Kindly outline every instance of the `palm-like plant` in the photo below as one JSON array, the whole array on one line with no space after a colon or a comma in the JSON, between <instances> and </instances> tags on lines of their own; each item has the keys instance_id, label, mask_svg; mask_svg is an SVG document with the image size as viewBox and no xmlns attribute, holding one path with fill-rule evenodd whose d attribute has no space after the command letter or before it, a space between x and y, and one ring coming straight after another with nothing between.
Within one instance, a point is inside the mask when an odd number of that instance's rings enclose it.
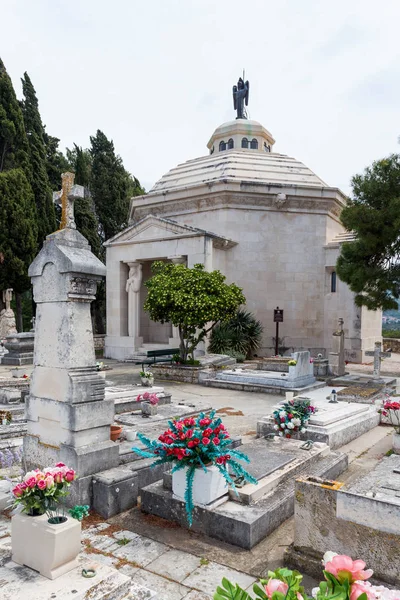
<instances>
[{"instance_id":1,"label":"palm-like plant","mask_svg":"<svg viewBox=\"0 0 400 600\"><path fill-rule=\"evenodd\" d=\"M260 347L262 338L263 328L261 322L256 319L253 314L240 308L232 319L226 322L221 323L214 328L211 335L209 347L209 352L220 354L230 354L231 351L250 357L252 353Z\"/></svg>"}]
</instances>

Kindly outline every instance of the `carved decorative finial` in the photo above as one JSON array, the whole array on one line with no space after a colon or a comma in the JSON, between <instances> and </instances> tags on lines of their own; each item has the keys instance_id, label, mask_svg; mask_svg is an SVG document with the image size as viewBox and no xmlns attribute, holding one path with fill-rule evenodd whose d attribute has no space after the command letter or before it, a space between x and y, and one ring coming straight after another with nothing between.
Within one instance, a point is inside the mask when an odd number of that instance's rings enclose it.
<instances>
[{"instance_id":1,"label":"carved decorative finial","mask_svg":"<svg viewBox=\"0 0 400 600\"><path fill-rule=\"evenodd\" d=\"M60 230L65 228L76 229L73 205L75 200L84 198L84 187L79 185L74 185L74 173L70 172L62 173L62 189L58 192L53 192L53 201L62 206L62 214L60 226Z\"/></svg>"}]
</instances>

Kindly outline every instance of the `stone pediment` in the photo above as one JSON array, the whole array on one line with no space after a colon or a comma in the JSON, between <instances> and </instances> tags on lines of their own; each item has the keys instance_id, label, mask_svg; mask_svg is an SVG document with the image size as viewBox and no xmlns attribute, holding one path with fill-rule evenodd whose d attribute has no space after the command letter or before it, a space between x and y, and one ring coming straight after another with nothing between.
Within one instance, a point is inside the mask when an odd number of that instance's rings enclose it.
<instances>
[{"instance_id":1,"label":"stone pediment","mask_svg":"<svg viewBox=\"0 0 400 600\"><path fill-rule=\"evenodd\" d=\"M109 246L147 242L186 237L197 237L202 236L212 238L214 247L229 249L237 243L232 240L223 237L211 232L179 223L170 219L163 218L149 215L130 226L103 244Z\"/></svg>"}]
</instances>

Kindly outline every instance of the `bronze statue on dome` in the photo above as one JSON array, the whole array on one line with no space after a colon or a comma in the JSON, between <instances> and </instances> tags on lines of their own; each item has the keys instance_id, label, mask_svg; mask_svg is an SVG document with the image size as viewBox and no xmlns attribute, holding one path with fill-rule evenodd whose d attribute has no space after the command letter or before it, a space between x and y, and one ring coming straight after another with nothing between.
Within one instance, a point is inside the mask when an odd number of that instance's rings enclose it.
<instances>
[{"instance_id":1,"label":"bronze statue on dome","mask_svg":"<svg viewBox=\"0 0 400 600\"><path fill-rule=\"evenodd\" d=\"M243 78L239 78L237 85L233 85L233 98L234 108L237 112L237 119L247 119L247 115L245 105L248 106L249 90L249 81L244 82Z\"/></svg>"}]
</instances>

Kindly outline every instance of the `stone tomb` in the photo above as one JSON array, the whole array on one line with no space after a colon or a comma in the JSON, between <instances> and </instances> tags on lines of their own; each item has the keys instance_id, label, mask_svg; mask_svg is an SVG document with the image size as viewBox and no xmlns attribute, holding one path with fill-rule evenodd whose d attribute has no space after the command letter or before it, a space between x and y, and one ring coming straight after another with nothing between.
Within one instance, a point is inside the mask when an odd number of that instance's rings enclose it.
<instances>
[{"instance_id":1,"label":"stone tomb","mask_svg":"<svg viewBox=\"0 0 400 600\"><path fill-rule=\"evenodd\" d=\"M338 553L361 558L374 572L374 577L379 581L400 587L399 565L400 561L400 456L393 455L389 457L384 457L374 470L345 485L328 486L326 481L304 479L296 482L295 521L295 530L294 543L287 551L285 561L288 566L295 567L315 577L321 567L320 561L326 549Z\"/></svg>"},{"instance_id":2,"label":"stone tomb","mask_svg":"<svg viewBox=\"0 0 400 600\"><path fill-rule=\"evenodd\" d=\"M7 336L4 345L8 353L2 357L2 365L12 365L19 366L33 363L33 356L34 348L35 334L32 330L31 332L27 332L11 334Z\"/></svg>"},{"instance_id":3,"label":"stone tomb","mask_svg":"<svg viewBox=\"0 0 400 600\"><path fill-rule=\"evenodd\" d=\"M292 435L295 439L306 440L311 440L328 444L331 449L336 449L367 432L378 425L381 417L377 411L377 407L366 404L351 404L346 402L330 403L328 399L332 388L325 387L319 390L313 391L304 396L297 396L296 399L302 398L311 400L311 403L319 409L310 419L305 434L299 432ZM261 437L272 433L277 433L274 427L275 423L271 412L271 414L259 420L257 424L257 436ZM273 410L281 409L283 401L275 406Z\"/></svg>"},{"instance_id":4,"label":"stone tomb","mask_svg":"<svg viewBox=\"0 0 400 600\"><path fill-rule=\"evenodd\" d=\"M243 450L251 459L251 463L245 467L258 479L258 485L248 484L238 489L238 496L232 490L213 505L204 506L196 505L194 510L192 530L246 549L252 548L293 514L294 500L294 479L305 474L321 477L336 477L347 468L347 455L331 452L326 444L316 444L309 450L302 448L302 442L291 440L283 440L276 438L276 441L256 440L246 445ZM164 479L143 488L141 494L141 508L143 512L161 517L187 527L187 522L184 503L173 496L171 475L166 473Z\"/></svg>"},{"instance_id":5,"label":"stone tomb","mask_svg":"<svg viewBox=\"0 0 400 600\"><path fill-rule=\"evenodd\" d=\"M288 366L288 372L267 371L239 368L221 371L216 373L213 378L208 378L203 382L207 385L215 387L225 387L231 389L242 389L246 391L263 391L271 393L283 393L286 391L292 391L299 392L302 390L324 386L323 383L318 384L314 375L312 362L308 351L294 352L288 360L295 360L297 364L294 366Z\"/></svg>"}]
</instances>

